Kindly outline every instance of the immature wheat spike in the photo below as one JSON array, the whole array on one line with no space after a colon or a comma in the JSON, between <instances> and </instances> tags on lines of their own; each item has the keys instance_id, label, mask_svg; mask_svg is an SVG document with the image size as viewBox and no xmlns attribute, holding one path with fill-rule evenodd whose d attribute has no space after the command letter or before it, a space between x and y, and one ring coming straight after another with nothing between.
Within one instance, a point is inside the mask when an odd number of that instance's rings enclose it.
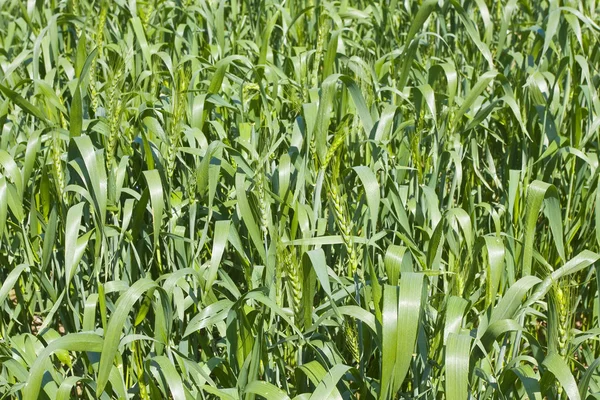
<instances>
[{"instance_id":1,"label":"immature wheat spike","mask_svg":"<svg viewBox=\"0 0 600 400\"><path fill-rule=\"evenodd\" d=\"M96 86L97 86L95 67L95 63L92 63L92 65L90 68L89 77L89 81L91 104L94 115L97 111L98 105L98 95Z\"/></svg>"},{"instance_id":2,"label":"immature wheat spike","mask_svg":"<svg viewBox=\"0 0 600 400\"><path fill-rule=\"evenodd\" d=\"M289 342L290 343L285 343L283 346L284 358L286 365L292 368L296 368L297 366L297 350L294 345L293 343Z\"/></svg>"},{"instance_id":3,"label":"immature wheat spike","mask_svg":"<svg viewBox=\"0 0 600 400\"><path fill-rule=\"evenodd\" d=\"M57 190L61 198L64 192L65 184L65 179L64 172L61 159L62 151L60 140L59 133L58 131L54 131L52 139L51 147L51 151L53 164L53 170L55 182L56 182Z\"/></svg>"},{"instance_id":4,"label":"immature wheat spike","mask_svg":"<svg viewBox=\"0 0 600 400\"><path fill-rule=\"evenodd\" d=\"M331 182L329 185L331 203L334 214L335 219L340 229L345 243L347 238L349 238L351 234L351 226L347 224L342 201L337 188L337 184L335 182Z\"/></svg>"},{"instance_id":5,"label":"immature wheat spike","mask_svg":"<svg viewBox=\"0 0 600 400\"><path fill-rule=\"evenodd\" d=\"M156 76L153 71L151 78L149 93L153 96L156 96L159 89L160 77L159 79L157 74Z\"/></svg>"},{"instance_id":6,"label":"immature wheat spike","mask_svg":"<svg viewBox=\"0 0 600 400\"><path fill-rule=\"evenodd\" d=\"M309 150L311 157L312 155L312 160L316 169L318 166L318 157L316 147L316 139L313 134L310 141L309 142Z\"/></svg>"},{"instance_id":7,"label":"immature wheat spike","mask_svg":"<svg viewBox=\"0 0 600 400\"><path fill-rule=\"evenodd\" d=\"M137 368L137 375L139 391L140 398L144 400L150 399L144 380L143 355L141 351L141 346L139 341L132 346L133 357Z\"/></svg>"},{"instance_id":8,"label":"immature wheat spike","mask_svg":"<svg viewBox=\"0 0 600 400\"><path fill-rule=\"evenodd\" d=\"M372 85L370 80L361 78L360 81L361 92L364 94L364 99L366 104L369 108L374 101L374 97L372 89ZM366 67L366 66L361 64L361 68L365 77L370 77L370 71Z\"/></svg>"},{"instance_id":9,"label":"immature wheat spike","mask_svg":"<svg viewBox=\"0 0 600 400\"><path fill-rule=\"evenodd\" d=\"M265 183L265 176L264 171L262 166L256 173L256 196L258 201L260 222L260 228L265 238L268 233L269 219L269 207L266 196Z\"/></svg>"},{"instance_id":10,"label":"immature wheat spike","mask_svg":"<svg viewBox=\"0 0 600 400\"><path fill-rule=\"evenodd\" d=\"M133 154L133 150L131 145L135 137L134 134L134 129L129 125L125 128L124 137L128 145L123 148L122 150L125 154L129 156Z\"/></svg>"},{"instance_id":11,"label":"immature wheat spike","mask_svg":"<svg viewBox=\"0 0 600 400\"><path fill-rule=\"evenodd\" d=\"M99 56L101 56L103 50L104 36L104 28L108 11L108 6L106 2L102 2L98 23L95 34L95 41L97 52L93 60L89 71L90 91L92 110L96 113L98 107L97 80L96 72L97 66L97 60Z\"/></svg>"},{"instance_id":12,"label":"immature wheat spike","mask_svg":"<svg viewBox=\"0 0 600 400\"><path fill-rule=\"evenodd\" d=\"M302 89L292 85L289 86L290 99L291 107L294 112L299 113L302 108L303 101L302 100Z\"/></svg>"},{"instance_id":13,"label":"immature wheat spike","mask_svg":"<svg viewBox=\"0 0 600 400\"><path fill-rule=\"evenodd\" d=\"M484 300L485 302L485 309L489 308L493 304L494 298L493 299L492 287L491 270L488 264L486 267L485 274L480 274L480 283L481 287L485 287L486 288Z\"/></svg>"},{"instance_id":14,"label":"immature wheat spike","mask_svg":"<svg viewBox=\"0 0 600 400\"><path fill-rule=\"evenodd\" d=\"M308 77L308 58L305 54L304 56L300 57L300 83L302 90L302 102L309 102L310 100L309 92Z\"/></svg>"},{"instance_id":15,"label":"immature wheat spike","mask_svg":"<svg viewBox=\"0 0 600 400\"><path fill-rule=\"evenodd\" d=\"M319 77L319 71L322 58L323 54L323 50L326 33L325 27L325 23L318 22L319 27L318 31L317 42L316 50L314 55L312 77L312 87L314 88L318 87Z\"/></svg>"},{"instance_id":16,"label":"immature wheat spike","mask_svg":"<svg viewBox=\"0 0 600 400\"><path fill-rule=\"evenodd\" d=\"M275 288L276 292L275 294L275 298L277 306L281 307L282 305L283 296L282 277L282 268L280 268L280 265L276 265L275 272Z\"/></svg>"},{"instance_id":17,"label":"immature wheat spike","mask_svg":"<svg viewBox=\"0 0 600 400\"><path fill-rule=\"evenodd\" d=\"M120 84L123 73L123 69L119 68L112 81L109 91L109 103L108 107L109 127L109 136L106 151L106 165L109 172L112 167L115 152L118 141L120 130L122 110L122 100L120 90Z\"/></svg>"},{"instance_id":18,"label":"immature wheat spike","mask_svg":"<svg viewBox=\"0 0 600 400\"><path fill-rule=\"evenodd\" d=\"M336 223L341 233L348 256L348 268L347 273L349 277L352 277L357 268L357 257L355 251L351 232L352 228L351 223L346 215L342 200L337 189L337 185L333 182L329 184L330 199Z\"/></svg>"},{"instance_id":19,"label":"immature wheat spike","mask_svg":"<svg viewBox=\"0 0 600 400\"><path fill-rule=\"evenodd\" d=\"M465 280L466 271L468 271L468 267L465 267L465 260L456 258L451 254L449 257L449 268L453 275L452 287L453 293L457 296L462 297L464 292L466 279Z\"/></svg>"},{"instance_id":20,"label":"immature wheat spike","mask_svg":"<svg viewBox=\"0 0 600 400\"><path fill-rule=\"evenodd\" d=\"M300 267L294 255L295 249L291 248L287 248L280 244L280 249L277 254L281 257L281 263L283 264L283 268L290 284L291 294L291 299L290 304L293 311L295 324L300 326L302 322L302 316L303 312L302 307L302 279Z\"/></svg>"},{"instance_id":21,"label":"immature wheat spike","mask_svg":"<svg viewBox=\"0 0 600 400\"><path fill-rule=\"evenodd\" d=\"M353 142L359 134L359 119L358 114L354 114L353 117L351 126L349 134L351 142Z\"/></svg>"},{"instance_id":22,"label":"immature wheat spike","mask_svg":"<svg viewBox=\"0 0 600 400\"><path fill-rule=\"evenodd\" d=\"M197 185L196 174L192 173L187 176L189 176L188 187L188 195L189 201L191 205L194 205L196 201L196 193Z\"/></svg>"},{"instance_id":23,"label":"immature wheat spike","mask_svg":"<svg viewBox=\"0 0 600 400\"><path fill-rule=\"evenodd\" d=\"M336 134L333 141L326 154L325 160L321 166L322 169L326 169L339 148L343 144L345 139L347 135L347 129L340 129Z\"/></svg>"},{"instance_id":24,"label":"immature wheat spike","mask_svg":"<svg viewBox=\"0 0 600 400\"><path fill-rule=\"evenodd\" d=\"M143 26L146 27L149 25L152 14L154 11L154 1L147 1L145 4L144 9L142 14L141 12Z\"/></svg>"},{"instance_id":25,"label":"immature wheat spike","mask_svg":"<svg viewBox=\"0 0 600 400\"><path fill-rule=\"evenodd\" d=\"M104 41L104 28L108 12L108 5L105 0L101 5L101 9L99 17L98 23L95 34L95 39L96 47L98 48L98 52L96 58L102 53Z\"/></svg>"},{"instance_id":26,"label":"immature wheat spike","mask_svg":"<svg viewBox=\"0 0 600 400\"><path fill-rule=\"evenodd\" d=\"M558 309L558 347L559 353L563 358L566 357L569 329L568 323L569 317L569 296L568 289L564 291L559 283L554 289L555 290L556 302Z\"/></svg>"},{"instance_id":27,"label":"immature wheat spike","mask_svg":"<svg viewBox=\"0 0 600 400\"><path fill-rule=\"evenodd\" d=\"M77 41L81 39L82 35L80 26L76 24L75 23L74 29L75 27L75 37ZM80 15L79 14L79 5L75 2L77 1L73 1L73 14L76 16ZM77 44L75 44L75 49L77 46Z\"/></svg>"},{"instance_id":28,"label":"immature wheat spike","mask_svg":"<svg viewBox=\"0 0 600 400\"><path fill-rule=\"evenodd\" d=\"M348 268L347 273L349 277L353 277L358 267L358 261L352 237L352 223L348 217L346 208L338 191L337 182L339 163L339 159L333 163L333 170L329 184L330 201L333 211L336 223L341 233L348 256Z\"/></svg>"},{"instance_id":29,"label":"immature wheat spike","mask_svg":"<svg viewBox=\"0 0 600 400\"><path fill-rule=\"evenodd\" d=\"M252 95L253 95L260 91L260 87L258 84L251 82L245 82L242 86L242 98L246 101L250 99L251 99Z\"/></svg>"},{"instance_id":30,"label":"immature wheat spike","mask_svg":"<svg viewBox=\"0 0 600 400\"><path fill-rule=\"evenodd\" d=\"M567 355L569 335L569 312L570 298L569 289L565 287L561 282L554 285L553 290L555 299L553 303L556 307L557 321L557 341L558 353L563 359L567 360ZM563 388L561 384L557 389L559 398L562 398Z\"/></svg>"},{"instance_id":31,"label":"immature wheat spike","mask_svg":"<svg viewBox=\"0 0 600 400\"><path fill-rule=\"evenodd\" d=\"M57 110L59 116L60 122L62 129L67 130L68 130L68 126L65 118L63 114L60 110ZM63 105L64 105L64 101L63 103L62 98L61 96L60 100Z\"/></svg>"},{"instance_id":32,"label":"immature wheat spike","mask_svg":"<svg viewBox=\"0 0 600 400\"><path fill-rule=\"evenodd\" d=\"M344 329L345 333L345 344L352 357L355 362L360 362L360 351L358 341L358 334L355 322L349 317L345 317Z\"/></svg>"}]
</instances>

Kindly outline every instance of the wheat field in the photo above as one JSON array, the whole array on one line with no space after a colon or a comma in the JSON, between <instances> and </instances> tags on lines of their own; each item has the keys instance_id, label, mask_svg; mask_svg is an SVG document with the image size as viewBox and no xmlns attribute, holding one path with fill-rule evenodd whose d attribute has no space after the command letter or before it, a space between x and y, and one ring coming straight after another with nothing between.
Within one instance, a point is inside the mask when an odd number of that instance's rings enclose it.
<instances>
[{"instance_id":1,"label":"wheat field","mask_svg":"<svg viewBox=\"0 0 600 400\"><path fill-rule=\"evenodd\" d=\"M283 400L412 399L485 400L600 399L600 97L600 4L593 0L405 0L0 0L0 399L162 399Z\"/></svg>"}]
</instances>

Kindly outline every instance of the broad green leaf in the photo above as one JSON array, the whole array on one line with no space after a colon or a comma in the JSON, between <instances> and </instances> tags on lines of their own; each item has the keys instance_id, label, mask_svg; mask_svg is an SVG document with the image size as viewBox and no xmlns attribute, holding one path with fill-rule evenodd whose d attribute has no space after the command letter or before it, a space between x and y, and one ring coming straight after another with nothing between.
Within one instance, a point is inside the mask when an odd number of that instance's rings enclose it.
<instances>
[{"instance_id":1,"label":"broad green leaf","mask_svg":"<svg viewBox=\"0 0 600 400\"><path fill-rule=\"evenodd\" d=\"M326 259L323 250L319 248L320 249L311 250L306 253L317 276L318 280L326 294L331 298L332 293L329 281L328 267L326 263Z\"/></svg>"},{"instance_id":2,"label":"broad green leaf","mask_svg":"<svg viewBox=\"0 0 600 400\"><path fill-rule=\"evenodd\" d=\"M57 212L55 207L53 207L44 233L44 237L42 253L42 264L41 268L43 272L47 267L51 259L52 253L54 249L55 244L55 240L58 226L58 219Z\"/></svg>"},{"instance_id":3,"label":"broad green leaf","mask_svg":"<svg viewBox=\"0 0 600 400\"><path fill-rule=\"evenodd\" d=\"M457 12L460 19L473 44L475 45L488 64L489 69L494 69L494 64L492 55L487 45L482 42L477 31L476 26L473 20L465 11L457 0L451 0L451 3Z\"/></svg>"},{"instance_id":4,"label":"broad green leaf","mask_svg":"<svg viewBox=\"0 0 600 400\"><path fill-rule=\"evenodd\" d=\"M418 31L422 29L426 21L438 3L436 0L425 0L421 5L416 15L413 20L407 35L406 39L405 46L408 46Z\"/></svg>"},{"instance_id":5,"label":"broad green leaf","mask_svg":"<svg viewBox=\"0 0 600 400\"><path fill-rule=\"evenodd\" d=\"M336 386L338 382L341 378L350 368L348 365L339 364L334 366L328 371L314 391L308 400L315 400L326 399L335 398L339 397L338 390Z\"/></svg>"},{"instance_id":6,"label":"broad green leaf","mask_svg":"<svg viewBox=\"0 0 600 400\"><path fill-rule=\"evenodd\" d=\"M450 333L447 340L445 361L446 375L446 381L445 385L447 398L452 399L467 399L469 395L468 385L469 381L469 357L471 341L471 337L467 334L457 333Z\"/></svg>"},{"instance_id":7,"label":"broad green leaf","mask_svg":"<svg viewBox=\"0 0 600 400\"><path fill-rule=\"evenodd\" d=\"M593 376L596 376L598 367L600 364L600 358L596 358L592 363L586 370L578 384L579 393L581 398L583 399L587 398L587 394L589 389L589 385L591 380Z\"/></svg>"},{"instance_id":8,"label":"broad green leaf","mask_svg":"<svg viewBox=\"0 0 600 400\"><path fill-rule=\"evenodd\" d=\"M497 76L498 72L496 71L488 71L480 76L478 80L471 89L468 94L463 101L460 108L456 112L455 116L456 120L460 120L460 119L470 108L473 104L477 98L487 87L492 80Z\"/></svg>"},{"instance_id":9,"label":"broad green leaf","mask_svg":"<svg viewBox=\"0 0 600 400\"><path fill-rule=\"evenodd\" d=\"M334 67L337 54L338 43L339 39L339 32L332 32L325 54L323 64L323 76L326 77L332 75L334 72Z\"/></svg>"},{"instance_id":10,"label":"broad green leaf","mask_svg":"<svg viewBox=\"0 0 600 400\"><path fill-rule=\"evenodd\" d=\"M82 179L85 181L88 191L91 195L100 223L104 225L106 217L107 197L107 181L106 172L102 155L96 151L89 136L80 136L72 139L72 143L74 143L76 148L84 162L84 166Z\"/></svg>"},{"instance_id":11,"label":"broad green leaf","mask_svg":"<svg viewBox=\"0 0 600 400\"><path fill-rule=\"evenodd\" d=\"M0 288L0 305L3 304L11 289L13 289L18 280L21 275L29 266L26 264L20 264L11 271L10 272L5 279Z\"/></svg>"},{"instance_id":12,"label":"broad green leaf","mask_svg":"<svg viewBox=\"0 0 600 400\"><path fill-rule=\"evenodd\" d=\"M543 367L553 374L564 390L570 400L581 400L577 384L568 366L562 358L557 353L549 353L543 361Z\"/></svg>"},{"instance_id":13,"label":"broad green leaf","mask_svg":"<svg viewBox=\"0 0 600 400\"><path fill-rule=\"evenodd\" d=\"M403 260L407 249L404 246L392 245L388 247L385 256L385 266L386 272L388 276L388 281L390 285L397 285L402 271Z\"/></svg>"},{"instance_id":14,"label":"broad green leaf","mask_svg":"<svg viewBox=\"0 0 600 400\"><path fill-rule=\"evenodd\" d=\"M481 242L482 249L485 249L488 261L486 272L486 306L491 306L495 303L498 290L504 269L505 249L501 239L495 237L485 236Z\"/></svg>"},{"instance_id":15,"label":"broad green leaf","mask_svg":"<svg viewBox=\"0 0 600 400\"><path fill-rule=\"evenodd\" d=\"M254 381L245 386L245 393L253 393L259 395L267 400L290 400L289 396L282 390L276 386L270 383L262 381Z\"/></svg>"},{"instance_id":16,"label":"broad green leaf","mask_svg":"<svg viewBox=\"0 0 600 400\"><path fill-rule=\"evenodd\" d=\"M155 252L158 248L158 241L161 230L164 206L164 202L163 187L160 175L158 170L151 170L143 172L147 183L150 196L153 221L153 248Z\"/></svg>"},{"instance_id":17,"label":"broad green leaf","mask_svg":"<svg viewBox=\"0 0 600 400\"><path fill-rule=\"evenodd\" d=\"M68 292L71 281L75 274L77 266L86 248L87 242L92 232L89 232L80 238L79 233L81 226L81 220L85 203L81 202L70 208L67 215L65 231L65 286Z\"/></svg>"},{"instance_id":18,"label":"broad green leaf","mask_svg":"<svg viewBox=\"0 0 600 400\"><path fill-rule=\"evenodd\" d=\"M45 123L49 122L45 114L37 107L36 107L16 92L0 84L0 91L9 99L15 104L21 108L26 112L40 120Z\"/></svg>"},{"instance_id":19,"label":"broad green leaf","mask_svg":"<svg viewBox=\"0 0 600 400\"><path fill-rule=\"evenodd\" d=\"M21 172L18 166L13 158L9 153L4 150L0 149L0 165L4 170L4 180L8 177L16 190L16 195L19 197L16 200L19 202L23 199L23 182Z\"/></svg>"},{"instance_id":20,"label":"broad green leaf","mask_svg":"<svg viewBox=\"0 0 600 400\"><path fill-rule=\"evenodd\" d=\"M206 327L211 326L217 322L224 320L234 303L229 300L221 300L212 304L211 304L205 308L199 313L194 316L188 323L183 337L187 337L194 332Z\"/></svg>"},{"instance_id":21,"label":"broad green leaf","mask_svg":"<svg viewBox=\"0 0 600 400\"><path fill-rule=\"evenodd\" d=\"M530 365L525 364L511 369L511 370L520 380L530 400L542 400L540 385L539 384L540 375L536 373Z\"/></svg>"},{"instance_id":22,"label":"broad green leaf","mask_svg":"<svg viewBox=\"0 0 600 400\"><path fill-rule=\"evenodd\" d=\"M58 390L56 394L56 400L71 400L71 393L76 384L81 381L85 381L85 379L80 376L69 376L61 383Z\"/></svg>"},{"instance_id":23,"label":"broad green leaf","mask_svg":"<svg viewBox=\"0 0 600 400\"><path fill-rule=\"evenodd\" d=\"M555 282L564 277L586 268L592 265L600 259L600 254L595 253L588 250L583 251L560 268L554 271L536 286L536 290L533 292L524 306L526 307L542 299L547 293Z\"/></svg>"},{"instance_id":24,"label":"broad green leaf","mask_svg":"<svg viewBox=\"0 0 600 400\"><path fill-rule=\"evenodd\" d=\"M81 91L78 85L75 91L71 105L70 114L70 133L72 137L80 136L82 130L83 116L83 110L81 94Z\"/></svg>"},{"instance_id":25,"label":"broad green leaf","mask_svg":"<svg viewBox=\"0 0 600 400\"><path fill-rule=\"evenodd\" d=\"M71 333L53 341L39 354L35 362L31 368L27 382L23 390L23 398L26 400L37 400L42 383L42 379L47 367L48 359L52 354L60 350L77 351L83 351L98 352L102 350L103 346L103 341L101 337L95 334L89 333Z\"/></svg>"},{"instance_id":26,"label":"broad green leaf","mask_svg":"<svg viewBox=\"0 0 600 400\"><path fill-rule=\"evenodd\" d=\"M538 217L543 201L547 210L546 214L548 217L553 236L556 249L564 262L565 258L565 252L563 242L563 231L558 192L554 186L544 182L536 180L530 184L527 190L527 194L525 218L525 226L522 261L522 272L523 276L532 274L532 267L534 239Z\"/></svg>"},{"instance_id":27,"label":"broad green leaf","mask_svg":"<svg viewBox=\"0 0 600 400\"><path fill-rule=\"evenodd\" d=\"M492 312L492 315L490 319L490 324L496 321L506 319L512 318L521 305L522 305L523 299L527 292L535 285L541 282L539 278L527 275L514 283L505 293ZM480 330L481 336L484 332ZM478 331L478 338L480 335Z\"/></svg>"},{"instance_id":28,"label":"broad green leaf","mask_svg":"<svg viewBox=\"0 0 600 400\"><path fill-rule=\"evenodd\" d=\"M161 373L169 387L170 392L172 400L185 400L186 398L185 392L182 380L180 375L173 364L171 362L166 356L157 356L152 358L152 362L157 364Z\"/></svg>"},{"instance_id":29,"label":"broad green leaf","mask_svg":"<svg viewBox=\"0 0 600 400\"><path fill-rule=\"evenodd\" d=\"M238 204L240 211L240 216L246 226L251 239L256 249L263 260L266 260L265 245L261 237L259 229L249 204L246 193L245 182L245 175L241 174L236 174L235 183L236 181L236 195Z\"/></svg>"},{"instance_id":30,"label":"broad green leaf","mask_svg":"<svg viewBox=\"0 0 600 400\"><path fill-rule=\"evenodd\" d=\"M42 131L35 131L29 138L27 143L27 147L25 155L25 160L23 166L22 172L22 176L23 188L26 189L31 183L30 178L34 168L38 155L41 146L41 142L40 138Z\"/></svg>"},{"instance_id":31,"label":"broad green leaf","mask_svg":"<svg viewBox=\"0 0 600 400\"><path fill-rule=\"evenodd\" d=\"M372 223L372 229L376 231L379 212L380 198L380 189L375 175L371 169L365 166L353 167L360 179L363 185L367 202L370 212L370 216Z\"/></svg>"},{"instance_id":32,"label":"broad green leaf","mask_svg":"<svg viewBox=\"0 0 600 400\"><path fill-rule=\"evenodd\" d=\"M206 280L206 290L208 290L212 285L217 275L217 271L219 267L225 248L227 244L230 226L230 220L225 221L217 221L215 224L215 229L213 243L213 247L211 259L211 266L209 270L209 274Z\"/></svg>"},{"instance_id":33,"label":"broad green leaf","mask_svg":"<svg viewBox=\"0 0 600 400\"><path fill-rule=\"evenodd\" d=\"M327 150L327 130L333 109L334 98L337 88L337 82L340 81L346 86L353 100L357 112L360 117L364 131L367 137L369 136L374 124L371 117L360 89L354 80L347 76L339 74L329 75L322 83L320 99L314 129L311 136L315 138L317 154L321 163L325 161Z\"/></svg>"},{"instance_id":34,"label":"broad green leaf","mask_svg":"<svg viewBox=\"0 0 600 400\"><path fill-rule=\"evenodd\" d=\"M425 84L417 87L423 97L428 108L431 114L434 125L437 125L437 115L436 108L435 95L433 90L429 84Z\"/></svg>"},{"instance_id":35,"label":"broad green leaf","mask_svg":"<svg viewBox=\"0 0 600 400\"><path fill-rule=\"evenodd\" d=\"M423 275L415 273L407 272L402 275L399 286L385 285L383 295L382 355L383 353L382 371L393 371L392 375L383 373L379 398L383 399L395 396L403 382L408 371L411 363L420 320L423 285Z\"/></svg>"},{"instance_id":36,"label":"broad green leaf","mask_svg":"<svg viewBox=\"0 0 600 400\"><path fill-rule=\"evenodd\" d=\"M124 324L133 306L140 297L147 291L159 287L155 282L147 278L143 278L134 283L124 294L120 296L115 306L115 310L111 315L104 337L98 373L96 395L99 396L104 390L109 378L109 376L119 344Z\"/></svg>"},{"instance_id":37,"label":"broad green leaf","mask_svg":"<svg viewBox=\"0 0 600 400\"><path fill-rule=\"evenodd\" d=\"M398 305L398 321L396 362L396 366L394 370L394 381L396 385L401 385L405 378L410 366L412 359L419 326L422 307L422 296L424 284L424 278L422 274L407 272L402 275L399 286Z\"/></svg>"},{"instance_id":38,"label":"broad green leaf","mask_svg":"<svg viewBox=\"0 0 600 400\"><path fill-rule=\"evenodd\" d=\"M444 342L448 342L447 341L448 336L452 333L459 334L463 326L463 320L465 316L465 311L467 310L468 302L467 300L460 297L455 296L451 296L448 300L446 308L446 317L444 329Z\"/></svg>"},{"instance_id":39,"label":"broad green leaf","mask_svg":"<svg viewBox=\"0 0 600 400\"><path fill-rule=\"evenodd\" d=\"M145 60L148 67L152 69L151 51L148 43L146 37L142 23L139 17L135 17L131 19L131 23L139 44L140 48Z\"/></svg>"}]
</instances>

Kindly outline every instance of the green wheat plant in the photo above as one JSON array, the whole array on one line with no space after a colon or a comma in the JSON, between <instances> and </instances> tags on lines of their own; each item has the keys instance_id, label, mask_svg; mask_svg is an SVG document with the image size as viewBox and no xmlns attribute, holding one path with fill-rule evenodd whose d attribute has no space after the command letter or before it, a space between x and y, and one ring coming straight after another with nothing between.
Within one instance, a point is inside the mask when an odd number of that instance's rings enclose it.
<instances>
[{"instance_id":1,"label":"green wheat plant","mask_svg":"<svg viewBox=\"0 0 600 400\"><path fill-rule=\"evenodd\" d=\"M326 399L583 400L600 398L600 6L596 1L370 0L133 0L0 0L0 399L322 400Z\"/></svg>"}]
</instances>

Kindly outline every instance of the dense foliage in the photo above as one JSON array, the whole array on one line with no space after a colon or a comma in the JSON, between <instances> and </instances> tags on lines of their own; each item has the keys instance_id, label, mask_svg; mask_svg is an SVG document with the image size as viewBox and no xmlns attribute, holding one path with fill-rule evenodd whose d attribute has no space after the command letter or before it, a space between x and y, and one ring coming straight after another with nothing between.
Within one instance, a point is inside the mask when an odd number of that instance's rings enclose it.
<instances>
[{"instance_id":1,"label":"dense foliage","mask_svg":"<svg viewBox=\"0 0 600 400\"><path fill-rule=\"evenodd\" d=\"M600 9L596 1L372 0L137 0L0 0L0 398L38 399L353 399L600 399L600 328L599 311L600 194L598 160L600 145Z\"/></svg>"}]
</instances>

